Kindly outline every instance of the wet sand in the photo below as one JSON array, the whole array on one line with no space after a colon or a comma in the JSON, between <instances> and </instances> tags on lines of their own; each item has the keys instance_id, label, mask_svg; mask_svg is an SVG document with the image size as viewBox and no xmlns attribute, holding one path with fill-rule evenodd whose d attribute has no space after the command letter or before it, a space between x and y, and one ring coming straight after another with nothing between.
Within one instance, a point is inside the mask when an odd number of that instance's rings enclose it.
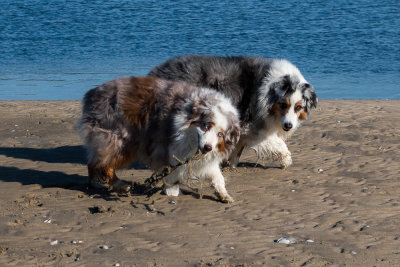
<instances>
[{"instance_id":1,"label":"wet sand","mask_svg":"<svg viewBox=\"0 0 400 267\"><path fill-rule=\"evenodd\" d=\"M0 131L0 266L261 266L400 266L400 100L321 100L317 109L288 142L295 164L284 171L274 161L256 164L255 154L250 150L246 151L237 169L224 171L228 191L235 200L234 204L224 204L217 201L207 184L202 186L203 199L199 199L199 188L186 188L186 195L179 197L168 197L155 190L152 195L137 194L121 196L88 188L85 152L75 128L81 109L79 101L0 101L1 124ZM118 171L120 178L141 184L151 175L150 170L139 168ZM296 243L288 244L275 242L282 237L293 238Z\"/></svg>"}]
</instances>

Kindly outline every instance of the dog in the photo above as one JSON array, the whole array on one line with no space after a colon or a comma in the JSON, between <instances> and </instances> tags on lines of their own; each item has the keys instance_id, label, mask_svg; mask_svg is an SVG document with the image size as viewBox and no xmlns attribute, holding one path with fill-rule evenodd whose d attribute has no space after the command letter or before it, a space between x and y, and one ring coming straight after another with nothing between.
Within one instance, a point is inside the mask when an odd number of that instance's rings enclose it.
<instances>
[{"instance_id":1,"label":"dog","mask_svg":"<svg viewBox=\"0 0 400 267\"><path fill-rule=\"evenodd\" d=\"M121 168L130 166L133 162L138 161L146 164L153 170L157 170L165 166L174 166L179 165L177 159L183 161L190 159L200 149L202 156L191 163L191 173L198 179L210 179L218 197L223 202L232 202L233 200L226 190L224 177L220 169L220 163L229 157L240 137L240 123L237 110L228 98L212 89L196 87L182 82L174 82L152 77L124 77L106 83L87 92L83 99L82 116L78 123L78 130L88 151L88 165L89 183L94 186L104 187L119 192L127 192L131 189L128 183L121 180L116 176L115 170ZM184 182L188 175L187 164L180 166L165 178L167 186L164 191L169 195L180 195L179 182Z\"/></svg>"},{"instance_id":2,"label":"dog","mask_svg":"<svg viewBox=\"0 0 400 267\"><path fill-rule=\"evenodd\" d=\"M241 125L241 137L227 164L233 167L237 165L242 152L245 147L254 148L259 160L265 160L269 158L279 161L282 168L286 168L292 164L291 154L285 142L288 137L300 126L301 122L309 117L311 110L317 106L318 99L313 86L307 82L297 67L285 59L269 59L257 57L247 57L243 56L225 57L194 55L185 55L170 59L151 70L148 75L175 81L184 81L197 86L211 87L227 96L239 110Z\"/></svg>"}]
</instances>

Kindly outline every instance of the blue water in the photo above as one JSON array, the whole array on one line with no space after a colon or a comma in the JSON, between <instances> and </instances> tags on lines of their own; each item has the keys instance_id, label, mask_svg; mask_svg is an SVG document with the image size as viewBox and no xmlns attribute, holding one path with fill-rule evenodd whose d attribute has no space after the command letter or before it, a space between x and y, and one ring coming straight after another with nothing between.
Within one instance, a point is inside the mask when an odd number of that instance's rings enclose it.
<instances>
[{"instance_id":1,"label":"blue water","mask_svg":"<svg viewBox=\"0 0 400 267\"><path fill-rule=\"evenodd\" d=\"M0 100L17 99L35 99L55 100L80 99L87 90L104 82L120 76L135 75L145 75L154 66L173 56L190 53L213 55L244 55L287 58L299 67L308 81L313 83L320 98L383 99L400 99L400 0L360 1L331 0L309 1L258 1L242 0L201 1L193 0L176 1L170 0L163 1L39 0L0 0Z\"/></svg>"}]
</instances>

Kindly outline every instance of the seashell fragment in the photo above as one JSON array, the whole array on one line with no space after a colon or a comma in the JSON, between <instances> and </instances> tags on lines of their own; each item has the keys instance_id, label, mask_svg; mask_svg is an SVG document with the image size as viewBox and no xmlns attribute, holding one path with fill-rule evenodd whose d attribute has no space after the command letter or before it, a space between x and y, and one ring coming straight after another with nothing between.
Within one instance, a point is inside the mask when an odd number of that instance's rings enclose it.
<instances>
[{"instance_id":1,"label":"seashell fragment","mask_svg":"<svg viewBox=\"0 0 400 267\"><path fill-rule=\"evenodd\" d=\"M298 241L294 238L290 237L282 237L277 240L275 240L276 243L287 244L293 244L297 242Z\"/></svg>"}]
</instances>

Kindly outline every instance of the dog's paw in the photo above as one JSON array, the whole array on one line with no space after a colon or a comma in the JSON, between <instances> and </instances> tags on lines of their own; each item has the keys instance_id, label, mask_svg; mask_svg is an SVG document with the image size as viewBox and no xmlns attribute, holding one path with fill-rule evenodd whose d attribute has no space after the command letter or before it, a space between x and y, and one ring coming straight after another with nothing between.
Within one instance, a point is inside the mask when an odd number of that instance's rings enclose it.
<instances>
[{"instance_id":1,"label":"dog's paw","mask_svg":"<svg viewBox=\"0 0 400 267\"><path fill-rule=\"evenodd\" d=\"M222 163L221 166L221 170L224 171L230 171L236 169L237 165L233 164L230 163L230 161L226 161Z\"/></svg>"},{"instance_id":2,"label":"dog's paw","mask_svg":"<svg viewBox=\"0 0 400 267\"><path fill-rule=\"evenodd\" d=\"M110 188L109 179L102 177L94 177L91 179L89 179L89 186L91 186L93 188L107 190Z\"/></svg>"},{"instance_id":3,"label":"dog's paw","mask_svg":"<svg viewBox=\"0 0 400 267\"><path fill-rule=\"evenodd\" d=\"M164 193L169 196L179 196L183 195L179 187L179 185L173 185L175 186L166 187L165 185L164 189Z\"/></svg>"},{"instance_id":4,"label":"dog's paw","mask_svg":"<svg viewBox=\"0 0 400 267\"><path fill-rule=\"evenodd\" d=\"M240 156L236 155L233 154L236 152L233 152L229 158L228 160L223 163L223 168L224 166L224 165L233 169L234 168L236 168L239 163L239 160Z\"/></svg>"},{"instance_id":5,"label":"dog's paw","mask_svg":"<svg viewBox=\"0 0 400 267\"><path fill-rule=\"evenodd\" d=\"M292 160L290 152L289 154L283 155L282 159L280 160L281 168L284 169L285 169L291 165L292 165L293 161L292 163Z\"/></svg>"},{"instance_id":6,"label":"dog's paw","mask_svg":"<svg viewBox=\"0 0 400 267\"><path fill-rule=\"evenodd\" d=\"M227 194L223 194L225 195L220 194L217 192L216 194L220 201L224 203L233 203L234 201L234 199L230 196Z\"/></svg>"},{"instance_id":7,"label":"dog's paw","mask_svg":"<svg viewBox=\"0 0 400 267\"><path fill-rule=\"evenodd\" d=\"M127 181L119 180L113 184L111 189L115 192L124 194L130 192L132 185L131 187L131 183L125 182Z\"/></svg>"}]
</instances>

